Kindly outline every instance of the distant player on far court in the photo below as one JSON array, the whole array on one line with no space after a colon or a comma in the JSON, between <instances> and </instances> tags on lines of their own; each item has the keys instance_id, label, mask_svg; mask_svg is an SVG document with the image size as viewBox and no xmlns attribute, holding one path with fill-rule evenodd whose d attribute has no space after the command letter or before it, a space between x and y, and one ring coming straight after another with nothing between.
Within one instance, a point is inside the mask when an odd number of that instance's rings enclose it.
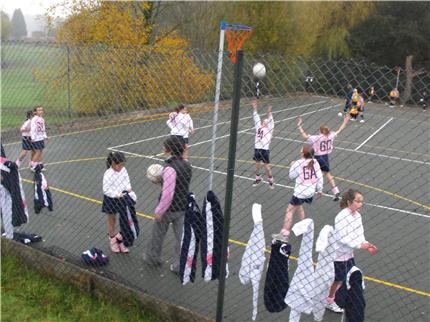
<instances>
[{"instance_id":1,"label":"distant player on far court","mask_svg":"<svg viewBox=\"0 0 430 322\"><path fill-rule=\"evenodd\" d=\"M258 116L257 107L257 101L255 98L252 103L253 111L253 116L255 124L256 133L255 140L255 149L253 158L256 163L256 177L255 181L253 185L254 187L258 185L262 182L262 178L260 174L260 170L263 164L264 165L268 179L270 189L274 189L274 182L271 169L270 162L270 152L269 148L273 134L274 126L274 122L272 114L272 106L268 106L267 111L268 118L264 119L262 123L259 114Z\"/></svg>"},{"instance_id":2,"label":"distant player on far court","mask_svg":"<svg viewBox=\"0 0 430 322\"><path fill-rule=\"evenodd\" d=\"M333 201L339 201L340 192L335 182L334 177L330 174L329 155L333 149L333 144L334 140L346 126L350 119L350 116L345 116L343 122L337 131L332 131L325 125L320 125L320 134L316 135L310 135L305 132L302 127L303 121L300 116L297 124L300 132L302 136L308 143L312 145L315 153L315 158L318 162L324 175L326 176L329 182L332 187L332 191L334 195Z\"/></svg>"}]
</instances>

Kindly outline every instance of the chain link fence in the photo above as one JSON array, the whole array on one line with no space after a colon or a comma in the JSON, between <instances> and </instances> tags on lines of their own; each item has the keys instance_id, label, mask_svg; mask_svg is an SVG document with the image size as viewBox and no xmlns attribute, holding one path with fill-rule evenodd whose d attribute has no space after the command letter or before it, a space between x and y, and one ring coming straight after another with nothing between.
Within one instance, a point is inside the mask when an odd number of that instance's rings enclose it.
<instances>
[{"instance_id":1,"label":"chain link fence","mask_svg":"<svg viewBox=\"0 0 430 322\"><path fill-rule=\"evenodd\" d=\"M229 241L228 275L223 300L225 321L249 321L253 315L260 321L299 320L312 321L312 309L319 320L328 296L345 308L346 319L352 321L364 312L366 321L425 321L429 319L429 158L428 95L430 72L376 66L362 61L290 57L245 52L243 72ZM2 168L3 231L7 234L32 233L44 238L32 246L86 268L81 253L96 247L109 257L109 264L91 270L162 300L214 320L217 309L220 243L226 183L234 77L234 66L225 55L223 64L220 107L217 125L213 193L208 193L208 184L217 52L189 49L174 51L163 47L115 48L102 46L72 47L49 43L2 42L2 142L7 158L14 162L20 157L19 171L28 206L28 222L18 227L7 211L16 201L10 192L11 181L4 181L12 171ZM47 137L41 157L30 150L22 154L20 129L26 119L26 112L43 105ZM182 153L182 139L171 139L171 134L181 135L180 123L188 134L187 164L178 156L165 163L169 156ZM257 86L251 68L258 62L265 64L267 74L259 83L260 97L254 101ZM161 183L154 184L147 177L147 168L153 164L165 165ZM336 276L336 281L348 280L349 289L328 293ZM323 321L338 321L342 316L327 309ZM48 187L52 198L52 212L43 201ZM253 312L253 288L260 291L254 298L259 313ZM356 266L363 274L351 269L352 248ZM397 87L401 95L390 99L390 92ZM45 171L30 170L42 162ZM182 103L189 112L174 111ZM194 192L194 199L185 200L187 191ZM358 115L350 115L361 102ZM351 189L361 192L343 195ZM360 95L356 103L354 87ZM88 252L88 262L96 255ZM3 163L10 170L15 166Z\"/></svg>"}]
</instances>

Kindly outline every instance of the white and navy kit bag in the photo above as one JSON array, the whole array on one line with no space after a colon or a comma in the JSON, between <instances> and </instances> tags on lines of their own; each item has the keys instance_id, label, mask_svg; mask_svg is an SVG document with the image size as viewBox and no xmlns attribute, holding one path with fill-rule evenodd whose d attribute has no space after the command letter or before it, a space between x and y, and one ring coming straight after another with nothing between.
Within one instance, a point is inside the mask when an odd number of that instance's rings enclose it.
<instances>
[{"instance_id":1,"label":"white and navy kit bag","mask_svg":"<svg viewBox=\"0 0 430 322\"><path fill-rule=\"evenodd\" d=\"M126 247L131 247L139 235L140 231L139 224L137 219L135 207L136 201L136 196L134 192L123 191L123 196L120 200L118 209L119 217L120 228L120 232L123 238L123 242Z\"/></svg>"},{"instance_id":2,"label":"white and navy kit bag","mask_svg":"<svg viewBox=\"0 0 430 322\"><path fill-rule=\"evenodd\" d=\"M202 244L201 242L202 250L201 254L202 266L202 276L205 281L211 281L219 278L221 257L222 242L224 223L224 219L219 200L213 191L209 191L204 201L202 211L202 216L205 223L203 227L202 236ZM226 278L229 274L228 267L228 263L226 263Z\"/></svg>"},{"instance_id":3,"label":"white and navy kit bag","mask_svg":"<svg viewBox=\"0 0 430 322\"><path fill-rule=\"evenodd\" d=\"M47 207L49 211L53 211L53 202L51 193L45 176L42 172L43 165L39 164L35 167L34 184L34 209L36 214L40 213L43 208Z\"/></svg>"},{"instance_id":4,"label":"white and navy kit bag","mask_svg":"<svg viewBox=\"0 0 430 322\"><path fill-rule=\"evenodd\" d=\"M196 268L198 257L199 245L201 241L202 228L204 223L200 209L196 201L194 193L189 193L187 199L187 208L185 213L183 230L181 242L181 247L179 267L179 275L181 283L184 285L195 280Z\"/></svg>"},{"instance_id":5,"label":"white and navy kit bag","mask_svg":"<svg viewBox=\"0 0 430 322\"><path fill-rule=\"evenodd\" d=\"M5 230L5 234L6 238L11 239L13 238L13 227L17 227L28 222L28 211L24 193L22 186L21 180L16 163L10 161L3 155L0 159L1 176L0 195L1 195L0 202L3 226ZM2 154L4 155L4 151L2 147Z\"/></svg>"}]
</instances>

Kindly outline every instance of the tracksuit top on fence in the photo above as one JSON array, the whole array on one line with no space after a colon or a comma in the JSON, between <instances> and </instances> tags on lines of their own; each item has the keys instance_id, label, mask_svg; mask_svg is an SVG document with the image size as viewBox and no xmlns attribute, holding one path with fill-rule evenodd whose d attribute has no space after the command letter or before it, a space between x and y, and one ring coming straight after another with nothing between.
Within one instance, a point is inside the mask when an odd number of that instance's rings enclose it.
<instances>
[{"instance_id":1,"label":"tracksuit top on fence","mask_svg":"<svg viewBox=\"0 0 430 322\"><path fill-rule=\"evenodd\" d=\"M174 156L170 158L165 161L165 167L170 167L174 169L176 173L176 177L174 194L173 199L169 208L168 209L169 212L185 211L187 207L187 199L189 191L189 187L192 175L192 168L189 162L183 159Z\"/></svg>"}]
</instances>

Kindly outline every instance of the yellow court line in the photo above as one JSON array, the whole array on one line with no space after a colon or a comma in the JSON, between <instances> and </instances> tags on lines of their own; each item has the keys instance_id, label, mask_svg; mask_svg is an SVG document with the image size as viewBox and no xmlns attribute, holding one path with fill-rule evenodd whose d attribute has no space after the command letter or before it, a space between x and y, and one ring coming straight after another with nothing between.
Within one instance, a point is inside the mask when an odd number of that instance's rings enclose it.
<instances>
[{"instance_id":1,"label":"yellow court line","mask_svg":"<svg viewBox=\"0 0 430 322\"><path fill-rule=\"evenodd\" d=\"M412 293L425 296L430 297L430 293L429 293L400 285L378 279L372 277L364 276L364 279L380 284L399 289ZM50 186L50 189L76 198L81 199L102 205L101 201L78 194L61 189ZM154 220L154 216L145 214L141 212L136 212L136 214L147 219ZM245 247L247 246L247 244L233 239L229 239L229 242ZM24 182L32 184L34 183L32 180L22 179ZM289 256L293 260L298 260L298 258L293 256ZM266 248L266 252L270 253L270 251Z\"/></svg>"},{"instance_id":2,"label":"yellow court line","mask_svg":"<svg viewBox=\"0 0 430 322\"><path fill-rule=\"evenodd\" d=\"M373 190L383 193L388 195L408 202L429 210L430 210L430 206L413 200L397 194L375 187L355 181L336 176L332 176L336 179L342 181L348 182L354 184ZM236 159L237 162L253 164L256 162L254 161ZM289 169L289 166L287 166L275 164L271 164L273 168L274 167ZM201 159L208 159L208 157L194 156L190 156L190 158ZM214 159L225 161L228 159L226 158L216 158Z\"/></svg>"},{"instance_id":3,"label":"yellow court line","mask_svg":"<svg viewBox=\"0 0 430 322\"><path fill-rule=\"evenodd\" d=\"M430 206L413 200L405 197L398 194L394 193L375 187L355 181L336 176L332 176L338 180L348 182L354 184L373 190L380 192L385 194L408 202L428 210L430 210ZM100 160L105 158L103 157L94 157L92 158L86 158L71 160L61 161L44 164L47 165L51 165L67 163L80 162L85 161ZM237 159L239 160L235 160L242 163L254 164L254 161ZM284 168L288 170L289 166L280 165L276 164L272 164L273 167ZM190 158L195 159L208 159L208 157L200 156L190 156ZM214 159L224 161L228 158L217 157ZM153 156L141 155L141 157L151 157ZM129 157L139 157L134 155Z\"/></svg>"},{"instance_id":4,"label":"yellow court line","mask_svg":"<svg viewBox=\"0 0 430 322\"><path fill-rule=\"evenodd\" d=\"M407 292L409 292L425 296L430 297L430 293L418 290L400 285L389 282L375 278L367 276L364 276L364 279L367 280L380 284L390 287L391 287L403 290ZM229 242L245 247L247 246L247 244L242 242L230 239L229 238ZM298 258L294 256L290 256L289 258L296 261L298 260ZM265 252L270 254L271 250L269 249L265 249ZM318 263L314 263L315 266Z\"/></svg>"},{"instance_id":5,"label":"yellow court line","mask_svg":"<svg viewBox=\"0 0 430 322\"><path fill-rule=\"evenodd\" d=\"M426 209L430 210L430 206L426 205L394 193L375 187L348 179L338 177L334 177L337 179L341 181L343 181L351 183L356 184L363 187L377 191L378 191L396 198L398 198L416 205Z\"/></svg>"},{"instance_id":6,"label":"yellow court line","mask_svg":"<svg viewBox=\"0 0 430 322\"><path fill-rule=\"evenodd\" d=\"M58 188L50 186L49 185L49 189L55 191L60 192L67 195L77 198L81 199L95 203L100 204L102 204L102 201L91 198L78 194L71 192ZM137 212L136 210L136 214L142 217L149 219L154 219L154 216L145 214L141 212ZM22 179L22 181L27 183L34 184L34 180Z\"/></svg>"}]
</instances>

